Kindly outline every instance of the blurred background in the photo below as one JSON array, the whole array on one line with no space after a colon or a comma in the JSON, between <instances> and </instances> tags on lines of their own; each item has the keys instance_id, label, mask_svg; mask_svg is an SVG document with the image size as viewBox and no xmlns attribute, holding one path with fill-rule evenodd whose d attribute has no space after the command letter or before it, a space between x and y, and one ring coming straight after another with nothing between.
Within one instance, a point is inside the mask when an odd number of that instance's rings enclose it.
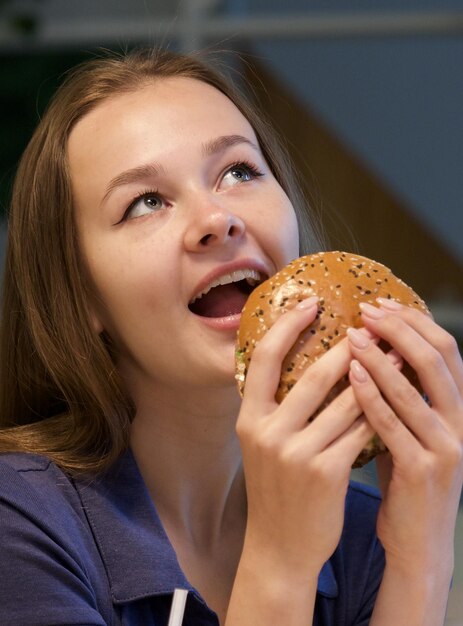
<instances>
[{"instance_id":1,"label":"blurred background","mask_svg":"<svg viewBox=\"0 0 463 626\"><path fill-rule=\"evenodd\" d=\"M253 0L78 0L0 0L0 260L3 256L9 193L18 159L49 98L69 67L106 49L121 51L140 45L165 45L180 51L204 49L219 51L240 81L245 82L280 131L301 173L310 205L320 219L329 248L355 251L387 264L426 300L437 320L463 342L463 0ZM455 576L446 625L463 625L463 513L458 520ZM354 472L355 479L375 482L373 466Z\"/></svg>"}]
</instances>

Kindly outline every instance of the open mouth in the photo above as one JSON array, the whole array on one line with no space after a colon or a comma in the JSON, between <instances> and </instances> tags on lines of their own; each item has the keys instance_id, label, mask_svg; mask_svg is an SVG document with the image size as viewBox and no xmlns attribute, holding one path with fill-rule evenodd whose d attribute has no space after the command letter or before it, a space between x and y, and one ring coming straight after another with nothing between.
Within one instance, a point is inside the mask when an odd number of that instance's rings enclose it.
<instances>
[{"instance_id":1,"label":"open mouth","mask_svg":"<svg viewBox=\"0 0 463 626\"><path fill-rule=\"evenodd\" d=\"M219 278L202 293L195 297L188 305L190 311L199 316L211 318L220 318L234 316L240 314L252 290L266 278L255 270L239 270Z\"/></svg>"}]
</instances>

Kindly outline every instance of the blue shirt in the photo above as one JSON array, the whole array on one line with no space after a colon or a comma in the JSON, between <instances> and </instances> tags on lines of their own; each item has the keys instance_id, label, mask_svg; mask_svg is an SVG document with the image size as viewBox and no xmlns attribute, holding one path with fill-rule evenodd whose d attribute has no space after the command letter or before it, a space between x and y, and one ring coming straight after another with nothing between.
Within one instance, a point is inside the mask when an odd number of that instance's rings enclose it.
<instances>
[{"instance_id":1,"label":"blue shirt","mask_svg":"<svg viewBox=\"0 0 463 626\"><path fill-rule=\"evenodd\" d=\"M186 580L130 450L106 473L97 477L71 479L47 458L28 454L0 454L0 625L5 626L50 626L79 625L167 626L174 588L189 589L183 626L218 626L218 620L195 589ZM314 626L363 626L368 624L384 567L384 554L374 532L379 498L372 488L352 483L348 490L344 531L339 546L320 572L315 612Z\"/></svg>"}]
</instances>

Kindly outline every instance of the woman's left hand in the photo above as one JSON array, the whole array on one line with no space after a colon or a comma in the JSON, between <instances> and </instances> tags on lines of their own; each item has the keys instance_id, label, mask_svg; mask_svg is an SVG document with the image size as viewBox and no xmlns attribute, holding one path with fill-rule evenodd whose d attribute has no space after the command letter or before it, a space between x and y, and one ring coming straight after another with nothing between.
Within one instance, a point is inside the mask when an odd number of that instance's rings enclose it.
<instances>
[{"instance_id":1,"label":"woman's left hand","mask_svg":"<svg viewBox=\"0 0 463 626\"><path fill-rule=\"evenodd\" d=\"M388 566L409 576L419 572L441 573L444 579L449 580L453 569L453 543L456 518L463 481L463 364L455 339L428 317L415 309L382 301L380 307L362 306L362 318L366 328L389 343L392 347L416 372L428 401L413 386L377 345L355 332L349 332L354 360L351 365L350 380L358 402L372 426L389 450L389 454L377 457L377 462L383 499L378 518L377 533L384 547Z\"/></svg>"}]
</instances>

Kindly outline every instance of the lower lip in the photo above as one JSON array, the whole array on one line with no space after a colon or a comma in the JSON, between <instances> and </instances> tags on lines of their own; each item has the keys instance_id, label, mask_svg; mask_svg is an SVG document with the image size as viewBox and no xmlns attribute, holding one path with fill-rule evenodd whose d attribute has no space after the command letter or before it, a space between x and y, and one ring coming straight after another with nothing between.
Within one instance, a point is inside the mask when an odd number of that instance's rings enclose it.
<instances>
[{"instance_id":1,"label":"lower lip","mask_svg":"<svg viewBox=\"0 0 463 626\"><path fill-rule=\"evenodd\" d=\"M195 315L195 317L208 327L218 330L228 331L231 330L237 331L239 327L241 317L241 313L237 314L224 317L218 318L206 317Z\"/></svg>"}]
</instances>

